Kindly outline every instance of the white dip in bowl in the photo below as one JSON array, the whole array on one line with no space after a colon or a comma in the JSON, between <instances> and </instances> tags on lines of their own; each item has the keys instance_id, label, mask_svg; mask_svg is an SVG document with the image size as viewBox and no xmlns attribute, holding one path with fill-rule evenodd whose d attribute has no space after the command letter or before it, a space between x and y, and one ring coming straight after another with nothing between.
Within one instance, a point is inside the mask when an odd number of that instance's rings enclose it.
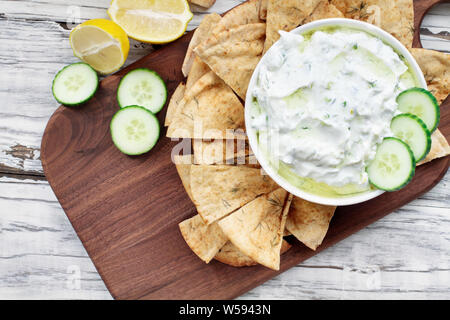
<instances>
[{"instance_id":1,"label":"white dip in bowl","mask_svg":"<svg viewBox=\"0 0 450 320\"><path fill-rule=\"evenodd\" d=\"M385 137L392 136L390 129L391 119L398 114L396 98L399 93L411 87L426 87L426 83L418 66L410 54L395 38L370 24L348 19L326 19L304 25L289 33L281 32L281 39L273 45L259 63L252 77L246 99L246 125L251 147L265 171L281 186L293 194L310 201L331 205L341 205L358 203L380 195L381 191L374 189L369 183L366 168L375 156L377 147Z\"/></svg>"}]
</instances>

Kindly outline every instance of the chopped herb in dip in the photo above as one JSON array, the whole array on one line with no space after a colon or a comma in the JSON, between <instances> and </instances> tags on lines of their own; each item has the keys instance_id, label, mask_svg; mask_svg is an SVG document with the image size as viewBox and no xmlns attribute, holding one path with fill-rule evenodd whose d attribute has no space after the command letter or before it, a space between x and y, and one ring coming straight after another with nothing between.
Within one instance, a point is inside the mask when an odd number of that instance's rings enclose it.
<instances>
[{"instance_id":1,"label":"chopped herb in dip","mask_svg":"<svg viewBox=\"0 0 450 320\"><path fill-rule=\"evenodd\" d=\"M304 36L291 33L281 32L281 38L267 53L261 61L256 85L250 94L256 99L250 125L257 131L260 149L265 151L270 161L282 176L299 187L307 187L309 192L338 196L369 190L368 176L365 170L369 162L374 158L378 144L387 136L391 135L389 124L393 116L397 114L396 96L402 91L416 85L415 77L402 57L380 39L360 30L345 28L335 28L331 30L316 30ZM273 136L278 141L273 143Z\"/></svg>"}]
</instances>

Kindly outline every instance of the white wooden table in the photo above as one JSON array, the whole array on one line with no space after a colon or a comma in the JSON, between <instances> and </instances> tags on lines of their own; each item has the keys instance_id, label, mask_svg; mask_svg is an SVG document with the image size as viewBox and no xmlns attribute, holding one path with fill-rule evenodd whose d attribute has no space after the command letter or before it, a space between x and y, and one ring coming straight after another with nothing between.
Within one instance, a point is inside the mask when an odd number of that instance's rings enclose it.
<instances>
[{"instance_id":1,"label":"white wooden table","mask_svg":"<svg viewBox=\"0 0 450 320\"><path fill-rule=\"evenodd\" d=\"M71 0L69 6L65 0L0 0L0 299L111 299L110 295L55 197L43 174L39 151L42 134L49 117L58 106L52 97L50 88L55 72L65 65L77 61L73 56L68 41L69 29L82 20L105 17L110 0ZM362 231L244 295L242 299L346 299L404 299L408 298L429 299L450 299L450 173L432 191ZM422 44L427 48L450 52L450 2L433 8L422 25ZM128 64L151 52L152 46L133 42ZM222 12L241 2L237 0L217 0L216 5L208 11ZM196 14L189 28L196 27L206 11L195 8Z\"/></svg>"}]
</instances>

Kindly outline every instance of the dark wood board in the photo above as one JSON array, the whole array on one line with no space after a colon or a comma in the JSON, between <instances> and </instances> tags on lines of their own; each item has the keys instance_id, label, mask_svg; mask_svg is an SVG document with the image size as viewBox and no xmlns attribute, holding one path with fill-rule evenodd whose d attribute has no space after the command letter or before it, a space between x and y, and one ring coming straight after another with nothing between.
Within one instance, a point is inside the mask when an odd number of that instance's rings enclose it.
<instances>
[{"instance_id":1,"label":"dark wood board","mask_svg":"<svg viewBox=\"0 0 450 320\"><path fill-rule=\"evenodd\" d=\"M154 52L114 75L107 77L102 81L98 92L88 104L79 108L58 108L49 121L42 140L41 159L46 176L59 201L113 297L119 299L228 299L237 297L282 272L294 266L376 221L426 192L438 183L447 171L450 163L449 157L437 160L418 168L413 181L401 191L386 194L362 204L338 208L323 244L315 253L296 241L292 249L282 257L281 271L275 272L260 266L245 268L234 268L215 261L206 266L186 245L178 229L178 223L196 214L196 210L186 194L171 159L171 150L176 143L165 137L165 129L161 134L162 138L150 153L137 157L126 157L114 147L110 138L109 125L112 115L117 111L116 90L120 78L131 70L140 67L148 67L160 73L167 83L170 95L182 79L181 66L191 33L179 40ZM446 137L450 139L450 98L441 106L442 114L440 129ZM415 1L419 16L416 20L416 31L426 11L436 0ZM165 109L158 116L162 125L165 115Z\"/></svg>"}]
</instances>

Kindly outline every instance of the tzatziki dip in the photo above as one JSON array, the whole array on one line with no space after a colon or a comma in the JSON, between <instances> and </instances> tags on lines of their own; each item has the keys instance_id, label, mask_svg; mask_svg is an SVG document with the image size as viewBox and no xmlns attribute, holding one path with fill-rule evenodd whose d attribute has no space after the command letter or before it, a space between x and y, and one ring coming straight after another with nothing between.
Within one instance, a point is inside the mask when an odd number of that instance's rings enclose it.
<instances>
[{"instance_id":1,"label":"tzatziki dip","mask_svg":"<svg viewBox=\"0 0 450 320\"><path fill-rule=\"evenodd\" d=\"M378 38L364 31L345 27L330 27L302 34L280 32L281 38L266 54L261 60L254 87L250 93L252 98L250 124L256 135L258 146L266 158L282 177L299 188L308 192L329 197L341 197L371 190L366 168L375 156L377 147L385 137L391 136L390 123L393 117L398 114L396 98L400 92L417 85L417 80L405 59L390 46Z\"/></svg>"}]
</instances>

